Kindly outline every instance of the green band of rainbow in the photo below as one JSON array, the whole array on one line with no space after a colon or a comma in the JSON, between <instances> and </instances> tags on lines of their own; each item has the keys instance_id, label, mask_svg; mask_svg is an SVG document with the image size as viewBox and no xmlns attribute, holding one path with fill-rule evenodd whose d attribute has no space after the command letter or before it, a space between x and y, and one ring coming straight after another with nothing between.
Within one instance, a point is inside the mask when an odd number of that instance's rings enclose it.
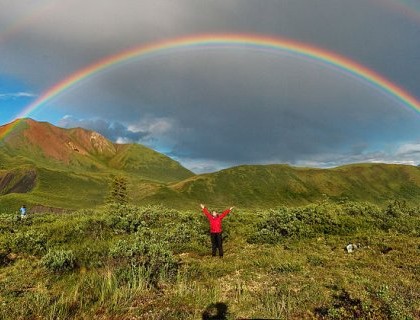
<instances>
[{"instance_id":1,"label":"green band of rainbow","mask_svg":"<svg viewBox=\"0 0 420 320\"><path fill-rule=\"evenodd\" d=\"M51 87L36 100L25 108L16 118L26 117L33 111L82 81L100 72L117 65L137 59L184 49L237 47L246 49L269 50L276 50L307 58L312 61L324 63L360 80L367 82L377 90L398 101L403 105L420 113L420 102L406 91L374 71L356 62L332 52L310 45L288 39L255 35L231 34L206 34L172 39L140 46L109 56L75 72L68 77Z\"/></svg>"}]
</instances>

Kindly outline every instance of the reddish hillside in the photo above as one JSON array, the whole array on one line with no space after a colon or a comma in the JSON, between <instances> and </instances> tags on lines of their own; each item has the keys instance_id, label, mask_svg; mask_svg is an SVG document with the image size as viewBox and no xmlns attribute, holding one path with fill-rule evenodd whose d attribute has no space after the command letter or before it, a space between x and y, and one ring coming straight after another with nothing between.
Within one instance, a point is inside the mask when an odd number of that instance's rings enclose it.
<instances>
[{"instance_id":1,"label":"reddish hillside","mask_svg":"<svg viewBox=\"0 0 420 320\"><path fill-rule=\"evenodd\" d=\"M46 122L40 122L30 119L22 119L0 127L0 146L2 154L0 158L6 164L1 164L0 168L7 169L15 168L17 164L21 165L30 163L32 165L57 168L61 170L82 170L107 172L117 170L142 178L164 182L177 181L193 176L192 172L184 168L177 162L166 156L148 148L137 144L120 145L115 144L96 132L80 128L66 129L60 128Z\"/></svg>"},{"instance_id":2,"label":"reddish hillside","mask_svg":"<svg viewBox=\"0 0 420 320\"><path fill-rule=\"evenodd\" d=\"M57 127L45 122L38 122L31 119L25 119L18 124L14 123L1 127L6 131L12 126L16 126L6 138L5 142L7 146L24 150L30 152L36 152L40 151L46 158L51 158L64 163L68 164L72 157L77 154L83 155L96 154L101 154L104 156L111 157L116 154L116 149L113 144L98 133L79 128L73 129L64 129Z\"/></svg>"}]
</instances>

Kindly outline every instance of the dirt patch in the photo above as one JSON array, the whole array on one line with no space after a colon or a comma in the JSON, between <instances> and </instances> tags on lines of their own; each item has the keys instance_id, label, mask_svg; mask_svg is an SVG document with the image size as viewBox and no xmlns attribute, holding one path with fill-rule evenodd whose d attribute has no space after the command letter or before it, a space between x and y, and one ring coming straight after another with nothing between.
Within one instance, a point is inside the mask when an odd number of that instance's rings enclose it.
<instances>
[{"instance_id":1,"label":"dirt patch","mask_svg":"<svg viewBox=\"0 0 420 320\"><path fill-rule=\"evenodd\" d=\"M28 212L31 213L50 213L61 214L70 212L71 210L60 208L51 207L40 205L36 205L29 208Z\"/></svg>"},{"instance_id":2,"label":"dirt patch","mask_svg":"<svg viewBox=\"0 0 420 320\"><path fill-rule=\"evenodd\" d=\"M23 171L19 170L15 171L10 171L3 174L0 173L0 194L19 193L26 193L31 191L35 187L36 183L37 173L33 168L29 170Z\"/></svg>"}]
</instances>

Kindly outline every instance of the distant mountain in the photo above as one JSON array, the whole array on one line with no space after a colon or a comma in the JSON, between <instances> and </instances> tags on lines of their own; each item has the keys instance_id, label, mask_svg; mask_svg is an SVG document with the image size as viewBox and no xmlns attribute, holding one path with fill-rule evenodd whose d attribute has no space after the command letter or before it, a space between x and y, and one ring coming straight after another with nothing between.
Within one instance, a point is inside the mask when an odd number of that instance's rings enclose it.
<instances>
[{"instance_id":1,"label":"distant mountain","mask_svg":"<svg viewBox=\"0 0 420 320\"><path fill-rule=\"evenodd\" d=\"M136 197L147 195L158 185L170 182L180 181L195 175L172 159L149 148L138 144L115 144L95 132L80 128L68 129L60 128L45 122L38 122L31 119L23 119L0 127L0 153L0 207L11 207L22 201L56 207L89 207L103 203L104 199L108 193L109 184L113 176L120 175L128 176L131 185L131 189L136 190Z\"/></svg>"},{"instance_id":2,"label":"distant mountain","mask_svg":"<svg viewBox=\"0 0 420 320\"><path fill-rule=\"evenodd\" d=\"M382 204L394 199L405 200L411 203L420 204L420 167L414 166L383 164L356 164L330 169L298 168L285 165L249 165L235 167L208 174L195 175L175 161L164 155L138 144L115 144L95 132L80 128L70 129L62 129L48 123L26 119L0 127L0 160L0 210L17 210L19 204L24 203L34 206L46 206L58 208L87 208L102 204L109 193L109 185L114 175L122 175L128 178L131 201L138 204L155 203L162 203L170 207L183 208L196 208L198 203L202 202L214 208L220 209L232 205L250 208L257 207L264 208L282 205L302 205L328 198L335 201L349 200L366 201Z\"/></svg>"},{"instance_id":3,"label":"distant mountain","mask_svg":"<svg viewBox=\"0 0 420 320\"><path fill-rule=\"evenodd\" d=\"M117 170L150 180L161 182L178 181L195 175L172 159L149 148L138 144L115 144L98 133L81 128L65 129L57 127L45 122L38 122L31 119L25 119L21 121L11 123L0 127L0 138L4 131L10 131L4 139L0 140L0 147L3 154L2 168L14 168L18 164L31 164L48 168L69 170L79 172L83 171L94 172L99 172Z\"/></svg>"}]
</instances>

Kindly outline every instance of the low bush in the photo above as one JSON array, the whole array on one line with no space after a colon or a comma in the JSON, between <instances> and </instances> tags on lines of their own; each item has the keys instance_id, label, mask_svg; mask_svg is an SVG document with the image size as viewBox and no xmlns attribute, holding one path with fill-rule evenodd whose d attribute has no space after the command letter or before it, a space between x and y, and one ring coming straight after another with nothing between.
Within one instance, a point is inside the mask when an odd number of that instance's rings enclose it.
<instances>
[{"instance_id":1,"label":"low bush","mask_svg":"<svg viewBox=\"0 0 420 320\"><path fill-rule=\"evenodd\" d=\"M392 231L407 234L416 235L420 235L420 226L418 222L420 213L417 208L413 208L402 202L395 201L389 204L387 208L381 210L377 206L366 203L362 203L346 202L338 204L325 201L318 204L295 208L281 207L276 210L272 210L266 213L262 220L256 224L254 229L250 234L247 240L251 243L266 243L270 244L279 243L287 239L300 239L309 238L321 235L349 235L361 230L373 230Z\"/></svg>"},{"instance_id":2,"label":"low bush","mask_svg":"<svg viewBox=\"0 0 420 320\"><path fill-rule=\"evenodd\" d=\"M106 218L106 222L109 227L113 229L115 233L123 234L126 233L136 233L140 228L145 227L153 228L154 227L159 227L177 217L181 214L178 211L166 208L162 206L148 206L140 207L131 205L113 204L108 205L105 209Z\"/></svg>"},{"instance_id":3,"label":"low bush","mask_svg":"<svg viewBox=\"0 0 420 320\"><path fill-rule=\"evenodd\" d=\"M143 270L143 274L148 285L155 287L161 281L173 279L175 277L179 264L172 253L167 242L161 241L153 237L146 238L142 236L146 234L142 234L128 240L118 240L110 249L110 256L115 263L121 274L130 270L134 267Z\"/></svg>"},{"instance_id":4,"label":"low bush","mask_svg":"<svg viewBox=\"0 0 420 320\"><path fill-rule=\"evenodd\" d=\"M72 250L65 250L59 249L57 250L49 250L47 254L41 259L41 265L51 271L56 272L61 272L70 271L76 268L76 257Z\"/></svg>"},{"instance_id":5,"label":"low bush","mask_svg":"<svg viewBox=\"0 0 420 320\"><path fill-rule=\"evenodd\" d=\"M32 229L30 230L24 231L8 235L6 242L8 247L12 252L17 253L25 253L35 255L42 255L46 252L47 248L47 236L42 232Z\"/></svg>"},{"instance_id":6,"label":"low bush","mask_svg":"<svg viewBox=\"0 0 420 320\"><path fill-rule=\"evenodd\" d=\"M296 239L312 237L318 234L335 234L340 228L339 221L336 214L324 207L312 205L300 208L289 208L283 207L269 212L264 220L258 223L255 230L247 240L252 243L276 243L281 241L286 238L294 238Z\"/></svg>"}]
</instances>

